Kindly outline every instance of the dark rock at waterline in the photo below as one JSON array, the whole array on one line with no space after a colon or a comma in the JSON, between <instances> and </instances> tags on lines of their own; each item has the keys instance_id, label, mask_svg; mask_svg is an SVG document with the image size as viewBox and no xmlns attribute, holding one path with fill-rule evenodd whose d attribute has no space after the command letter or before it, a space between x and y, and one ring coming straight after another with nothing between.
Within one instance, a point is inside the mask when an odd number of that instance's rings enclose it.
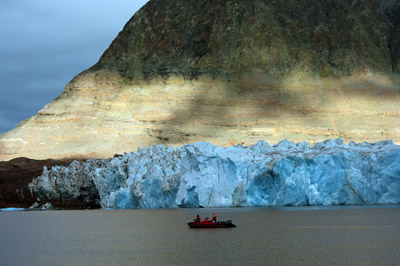
<instances>
[{"instance_id":1,"label":"dark rock at waterline","mask_svg":"<svg viewBox=\"0 0 400 266\"><path fill-rule=\"evenodd\" d=\"M62 166L69 165L74 159L55 160L51 159L45 160L35 160L27 158L16 158L9 161L0 161L0 208L15 207L24 208L28 208L36 203L38 203L37 206L41 206L46 203L51 203L54 208L70 208L74 209L87 208L98 208L99 206L95 201L91 202L86 202L82 199L78 198L73 201L64 201L44 200L43 202L37 202L37 199L36 195L32 194L27 185L35 178L41 175L44 167L50 168L53 166L58 165Z\"/></svg>"}]
</instances>

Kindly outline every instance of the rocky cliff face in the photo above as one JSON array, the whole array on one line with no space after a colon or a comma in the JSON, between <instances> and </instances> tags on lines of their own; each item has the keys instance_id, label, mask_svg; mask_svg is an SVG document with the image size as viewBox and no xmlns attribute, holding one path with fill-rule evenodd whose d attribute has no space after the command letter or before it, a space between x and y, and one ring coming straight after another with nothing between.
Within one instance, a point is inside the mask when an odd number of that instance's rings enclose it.
<instances>
[{"instance_id":1,"label":"rocky cliff face","mask_svg":"<svg viewBox=\"0 0 400 266\"><path fill-rule=\"evenodd\" d=\"M375 142L389 138L400 143L400 120L399 31L396 1L390 1L380 6L373 0L264 1L260 0L248 1L185 0L173 1L152 0L132 17L95 66L80 74L68 83L63 93L34 116L0 137L0 161L22 156L37 158L90 157L105 157L153 144L167 144L178 145L200 141L208 141L218 145L253 144L262 139L275 143L285 138L297 142L306 140L312 143L326 139L340 137L346 142L351 140Z\"/></svg>"},{"instance_id":2,"label":"rocky cliff face","mask_svg":"<svg viewBox=\"0 0 400 266\"><path fill-rule=\"evenodd\" d=\"M381 1L381 7L389 21L390 29L389 46L391 53L392 71L396 73L400 73L400 0L393 0L387 1Z\"/></svg>"},{"instance_id":3,"label":"rocky cliff face","mask_svg":"<svg viewBox=\"0 0 400 266\"><path fill-rule=\"evenodd\" d=\"M131 77L141 73L148 78L152 76L178 74L193 77L203 74L218 76L245 73L260 73L264 75L301 75L338 76L349 75L368 69L384 72L390 68L390 52L387 48L390 30L383 15L372 1L215 1L208 0L198 1L163 1L159 0L150 2L128 22L123 30L102 57L100 61L94 68L118 70L121 75Z\"/></svg>"}]
</instances>

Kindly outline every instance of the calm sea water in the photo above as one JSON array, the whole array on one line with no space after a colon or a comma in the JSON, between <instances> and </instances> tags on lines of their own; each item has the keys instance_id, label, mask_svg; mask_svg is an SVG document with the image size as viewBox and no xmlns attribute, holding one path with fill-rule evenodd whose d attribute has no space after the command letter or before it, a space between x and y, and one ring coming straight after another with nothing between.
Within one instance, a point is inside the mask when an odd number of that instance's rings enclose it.
<instances>
[{"instance_id":1,"label":"calm sea water","mask_svg":"<svg viewBox=\"0 0 400 266\"><path fill-rule=\"evenodd\" d=\"M378 208L368 207L316 208L286 208L184 209L146 210L109 210L0 212L0 265L400 265L400 207L396 206ZM217 213L219 220L232 220L238 227L226 229L189 229L186 223L191 220L199 213L202 218L213 213Z\"/></svg>"}]
</instances>

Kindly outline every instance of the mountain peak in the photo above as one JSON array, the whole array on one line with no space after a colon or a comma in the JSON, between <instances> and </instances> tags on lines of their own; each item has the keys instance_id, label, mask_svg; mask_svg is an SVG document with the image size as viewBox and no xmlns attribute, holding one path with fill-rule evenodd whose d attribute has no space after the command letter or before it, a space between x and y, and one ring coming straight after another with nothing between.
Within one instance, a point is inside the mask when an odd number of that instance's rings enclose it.
<instances>
[{"instance_id":1,"label":"mountain peak","mask_svg":"<svg viewBox=\"0 0 400 266\"><path fill-rule=\"evenodd\" d=\"M231 0L227 1L195 0L161 1L154 0L149 2L131 19L101 58L94 69L103 68L117 70L124 76L133 76L142 75L146 78L157 75L165 76L174 75L195 76L206 74L213 76L224 74L251 73L263 73L275 76L286 75L293 72L315 76L347 76L366 69L386 72L391 71L391 56L388 48L390 29L385 18L374 1L336 1L332 0L304 1L271 1L259 0L249 1Z\"/></svg>"}]
</instances>

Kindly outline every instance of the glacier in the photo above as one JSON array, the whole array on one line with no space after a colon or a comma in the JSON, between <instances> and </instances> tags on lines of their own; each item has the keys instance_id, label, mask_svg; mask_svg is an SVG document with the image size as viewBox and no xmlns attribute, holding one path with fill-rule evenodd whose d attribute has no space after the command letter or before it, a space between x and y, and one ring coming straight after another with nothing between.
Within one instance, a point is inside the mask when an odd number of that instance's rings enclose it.
<instances>
[{"instance_id":1,"label":"glacier","mask_svg":"<svg viewBox=\"0 0 400 266\"><path fill-rule=\"evenodd\" d=\"M157 145L105 159L94 159L83 162L74 161L68 166L53 166L50 170L44 167L43 173L29 184L32 193L38 196L38 201L72 201L79 198L87 201L96 200L102 208L170 208L278 206L343 205L374 204L400 204L400 147L389 140L376 143L345 143L340 139L322 141L312 146L305 142L295 143L285 140L273 145L261 140L256 145L244 146L240 145L223 148L206 142L200 142L177 147Z\"/></svg>"}]
</instances>

